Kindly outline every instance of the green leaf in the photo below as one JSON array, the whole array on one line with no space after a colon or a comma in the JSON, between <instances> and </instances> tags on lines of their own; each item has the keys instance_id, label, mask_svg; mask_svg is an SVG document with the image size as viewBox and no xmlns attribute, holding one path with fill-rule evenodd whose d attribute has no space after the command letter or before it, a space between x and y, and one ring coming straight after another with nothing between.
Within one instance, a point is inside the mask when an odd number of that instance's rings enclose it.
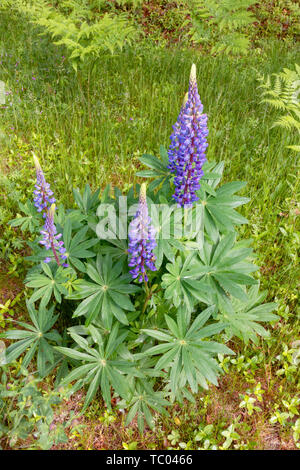
<instances>
[{"instance_id":1,"label":"green leaf","mask_svg":"<svg viewBox=\"0 0 300 470\"><path fill-rule=\"evenodd\" d=\"M88 262L87 264L86 273L92 282L84 280L74 283L75 291L67 298L74 299L84 299L75 310L73 316L85 315L87 318L87 326L100 315L105 326L110 329L114 315L122 324L128 325L128 320L125 311L134 311L134 307L131 302L128 294L138 291L139 288L130 284L131 280L131 276L119 276L121 266L119 263L113 264L113 260L111 256L107 254L103 259L99 254L96 263Z\"/></svg>"},{"instance_id":2,"label":"green leaf","mask_svg":"<svg viewBox=\"0 0 300 470\"><path fill-rule=\"evenodd\" d=\"M0 335L0 337L18 340L6 349L6 359L7 363L13 362L28 349L23 359L23 366L27 368L37 352L37 361L38 371L41 376L45 375L46 368L46 364L50 365L50 373L55 364L54 351L52 342L57 344L62 340L57 331L50 331L58 317L53 315L53 309L47 310L41 302L38 312L28 301L26 302L30 317L33 322L33 326L22 322L15 322L19 325L27 329L25 330L8 330Z\"/></svg>"},{"instance_id":3,"label":"green leaf","mask_svg":"<svg viewBox=\"0 0 300 470\"><path fill-rule=\"evenodd\" d=\"M58 267L56 263L47 264L42 262L41 266L45 274L45 275L37 273L29 274L25 280L26 287L38 289L33 294L29 302L34 302L39 299L41 299L41 303L45 308L50 300L53 294L59 303L61 302L61 294L66 295L68 293L64 284L67 282L69 274L71 273L71 269L67 268Z\"/></svg>"},{"instance_id":4,"label":"green leaf","mask_svg":"<svg viewBox=\"0 0 300 470\"><path fill-rule=\"evenodd\" d=\"M157 330L143 329L141 331L154 338L161 341L172 341L174 340L172 336L165 333Z\"/></svg>"}]
</instances>

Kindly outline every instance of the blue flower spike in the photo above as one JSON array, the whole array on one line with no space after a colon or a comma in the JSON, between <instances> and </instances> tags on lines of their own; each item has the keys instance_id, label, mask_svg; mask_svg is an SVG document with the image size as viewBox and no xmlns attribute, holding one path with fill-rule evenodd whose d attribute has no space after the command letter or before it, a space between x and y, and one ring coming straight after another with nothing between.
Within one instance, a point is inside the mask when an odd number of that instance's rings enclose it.
<instances>
[{"instance_id":1,"label":"blue flower spike","mask_svg":"<svg viewBox=\"0 0 300 470\"><path fill-rule=\"evenodd\" d=\"M171 143L168 151L169 163L168 167L175 176L174 178L175 192L173 196L179 207L190 206L199 199L195 193L200 187L200 180L203 175L202 167L206 159L205 152L208 145L207 140L208 133L207 122L207 115L202 113L203 108L198 91L196 77L196 65L192 64L189 83L189 92L185 98L179 115L177 121L173 127L173 132L170 137Z\"/></svg>"},{"instance_id":2,"label":"blue flower spike","mask_svg":"<svg viewBox=\"0 0 300 470\"><path fill-rule=\"evenodd\" d=\"M156 271L155 263L155 258L153 250L156 246L155 235L155 230L151 223L151 219L149 216L146 195L146 185L144 182L141 186L138 209L134 218L129 226L129 242L128 253L130 254L129 267L131 267L130 273L134 279L138 278L138 282L148 282L148 277L146 273L147 270Z\"/></svg>"}]
</instances>

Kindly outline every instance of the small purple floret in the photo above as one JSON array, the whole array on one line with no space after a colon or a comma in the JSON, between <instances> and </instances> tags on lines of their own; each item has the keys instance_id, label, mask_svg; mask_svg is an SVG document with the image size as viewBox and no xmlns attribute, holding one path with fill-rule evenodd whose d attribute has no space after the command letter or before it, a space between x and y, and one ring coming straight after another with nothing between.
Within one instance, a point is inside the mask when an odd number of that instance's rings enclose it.
<instances>
[{"instance_id":1,"label":"small purple floret","mask_svg":"<svg viewBox=\"0 0 300 470\"><path fill-rule=\"evenodd\" d=\"M47 213L45 224L43 230L40 232L43 238L39 243L44 246L46 250L52 250L56 261L59 266L68 267L69 265L64 261L67 259L66 250L64 246L64 242L59 240L62 236L62 234L57 234L57 230L54 223L55 204L52 204L51 207ZM51 260L50 256L43 261L48 264Z\"/></svg>"}]
</instances>

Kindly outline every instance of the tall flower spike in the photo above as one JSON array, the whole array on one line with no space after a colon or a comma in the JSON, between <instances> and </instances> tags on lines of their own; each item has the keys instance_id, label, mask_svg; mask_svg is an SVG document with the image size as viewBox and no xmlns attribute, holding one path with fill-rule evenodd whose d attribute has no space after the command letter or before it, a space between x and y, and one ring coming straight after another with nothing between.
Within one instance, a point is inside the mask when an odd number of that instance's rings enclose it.
<instances>
[{"instance_id":1,"label":"tall flower spike","mask_svg":"<svg viewBox=\"0 0 300 470\"><path fill-rule=\"evenodd\" d=\"M59 266L68 267L68 264L64 262L67 258L66 249L63 241L58 241L62 236L62 234L57 234L57 230L55 226L54 221L55 208L56 208L55 204L52 204L51 207L47 213L44 229L40 232L44 238L39 243L43 245L47 250L51 249L54 255L55 260ZM48 263L52 260L48 256L43 262Z\"/></svg>"},{"instance_id":2,"label":"tall flower spike","mask_svg":"<svg viewBox=\"0 0 300 470\"><path fill-rule=\"evenodd\" d=\"M193 63L191 70L188 97L185 99L176 123L173 127L173 132L170 138L171 142L168 152L169 160L169 165L168 167L175 176L174 180L175 190L173 197L179 206L190 205L194 202L199 199L196 195L196 191L200 188L200 180L203 175L202 166L206 160L205 151L208 145L207 140L208 131L207 124L207 115L202 113L203 109L198 92L196 78L196 67Z\"/></svg>"},{"instance_id":3,"label":"tall flower spike","mask_svg":"<svg viewBox=\"0 0 300 470\"><path fill-rule=\"evenodd\" d=\"M129 267L133 268L130 272L134 280L137 278L139 282L148 281L148 277L145 270L149 269L154 272L156 268L154 263L155 259L153 251L156 246L155 235L155 230L151 223L151 219L148 214L148 210L146 198L146 185L143 183L140 190L139 205L135 216L129 226L129 242L128 253L131 255L129 263Z\"/></svg>"},{"instance_id":4,"label":"tall flower spike","mask_svg":"<svg viewBox=\"0 0 300 470\"><path fill-rule=\"evenodd\" d=\"M33 192L34 196L34 204L38 212L44 211L43 217L45 218L47 211L51 204L55 203L55 198L52 197L53 193L50 188L50 185L46 181L41 167L38 159L34 153L33 157L36 170L37 181L35 185L35 189Z\"/></svg>"}]
</instances>

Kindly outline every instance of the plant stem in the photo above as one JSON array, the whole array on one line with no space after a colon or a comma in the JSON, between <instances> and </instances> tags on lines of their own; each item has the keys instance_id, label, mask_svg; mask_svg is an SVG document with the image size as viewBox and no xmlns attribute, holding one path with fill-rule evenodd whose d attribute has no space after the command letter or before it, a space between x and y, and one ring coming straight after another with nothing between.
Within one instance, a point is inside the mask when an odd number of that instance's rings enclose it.
<instances>
[{"instance_id":1,"label":"plant stem","mask_svg":"<svg viewBox=\"0 0 300 470\"><path fill-rule=\"evenodd\" d=\"M54 244L55 243L51 242L51 247L56 261L59 267L60 266L61 266L56 250L54 246Z\"/></svg>"},{"instance_id":2,"label":"plant stem","mask_svg":"<svg viewBox=\"0 0 300 470\"><path fill-rule=\"evenodd\" d=\"M152 289L148 287L148 283L145 280L146 292L146 296L144 304L142 310L141 314L141 318L142 324L145 316L145 313L148 303L152 296Z\"/></svg>"}]
</instances>

